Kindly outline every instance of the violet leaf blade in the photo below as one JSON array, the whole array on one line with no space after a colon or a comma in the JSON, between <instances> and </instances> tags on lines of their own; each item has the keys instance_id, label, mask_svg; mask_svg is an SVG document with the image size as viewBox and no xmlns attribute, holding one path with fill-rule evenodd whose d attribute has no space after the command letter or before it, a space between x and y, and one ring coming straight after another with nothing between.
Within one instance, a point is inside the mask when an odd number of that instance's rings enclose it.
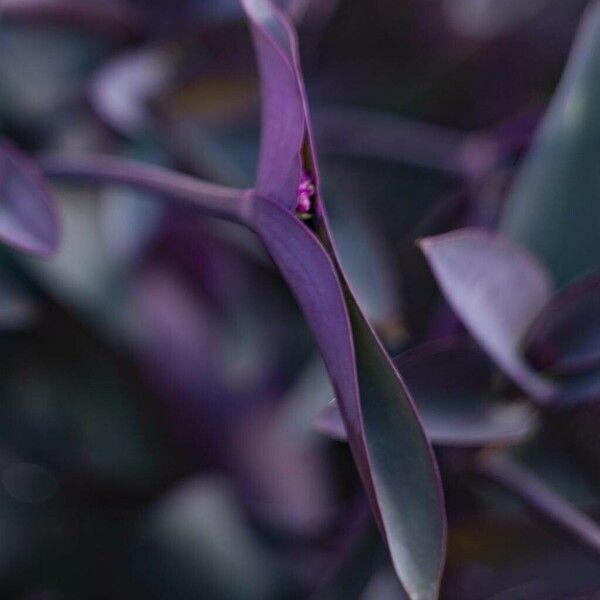
<instances>
[{"instance_id":1,"label":"violet leaf blade","mask_svg":"<svg viewBox=\"0 0 600 600\"><path fill-rule=\"evenodd\" d=\"M422 240L421 246L440 288L456 314L481 346L506 375L537 400L546 402L556 392L555 387L549 380L535 372L525 359L521 351L521 341L529 325L541 310L551 295L551 283L543 268L530 255L501 236L474 229L465 229Z\"/></svg>"},{"instance_id":2,"label":"violet leaf blade","mask_svg":"<svg viewBox=\"0 0 600 600\"><path fill-rule=\"evenodd\" d=\"M60 222L56 202L39 168L19 150L7 141L0 141L0 240L9 245L24 252L39 256L48 256L57 250L60 239Z\"/></svg>"},{"instance_id":3,"label":"violet leaf blade","mask_svg":"<svg viewBox=\"0 0 600 600\"><path fill-rule=\"evenodd\" d=\"M383 348L354 299L348 287L344 282L345 294L353 333L364 437L374 485L377 505L381 513L386 541L394 568L410 599L433 599L438 597L446 547L446 526L443 494L436 461L406 388Z\"/></svg>"},{"instance_id":4,"label":"violet leaf blade","mask_svg":"<svg viewBox=\"0 0 600 600\"><path fill-rule=\"evenodd\" d=\"M386 539L397 574L412 599L437 598L445 550L445 524L441 486L434 457L404 386L345 283L340 284L334 263L315 236L296 218L268 200L256 198L252 220L252 225L295 294L316 338L340 402L357 466L365 484L374 512Z\"/></svg>"},{"instance_id":5,"label":"violet leaf blade","mask_svg":"<svg viewBox=\"0 0 600 600\"><path fill-rule=\"evenodd\" d=\"M259 65L262 109L261 140L256 186L257 193L279 203L290 211L295 209L301 173L301 153L306 131L306 118L302 92L294 63L293 49L296 41L290 25L267 0L241 0L248 18Z\"/></svg>"},{"instance_id":6,"label":"violet leaf blade","mask_svg":"<svg viewBox=\"0 0 600 600\"><path fill-rule=\"evenodd\" d=\"M552 272L558 285L564 285L573 279L598 266L600 254L600 236L597 231L600 220L600 180L597 175L600 158L600 120L597 108L600 97L600 3L595 2L583 17L581 27L560 85L541 125L509 196L501 228L509 237L527 246Z\"/></svg>"}]
</instances>

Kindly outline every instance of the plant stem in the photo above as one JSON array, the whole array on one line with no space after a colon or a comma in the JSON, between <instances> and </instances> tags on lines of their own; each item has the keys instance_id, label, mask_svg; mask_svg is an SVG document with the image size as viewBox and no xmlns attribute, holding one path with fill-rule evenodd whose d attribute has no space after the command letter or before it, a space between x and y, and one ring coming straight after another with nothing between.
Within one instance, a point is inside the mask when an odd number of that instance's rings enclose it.
<instances>
[{"instance_id":1,"label":"plant stem","mask_svg":"<svg viewBox=\"0 0 600 600\"><path fill-rule=\"evenodd\" d=\"M100 155L77 155L75 156L51 156L40 159L39 164L45 175L52 178L83 180L128 186L170 199L185 206L197 209L203 213L239 223L246 223L252 191L236 189L208 183L196 178L178 173L162 167L140 163L135 161Z\"/></svg>"}]
</instances>

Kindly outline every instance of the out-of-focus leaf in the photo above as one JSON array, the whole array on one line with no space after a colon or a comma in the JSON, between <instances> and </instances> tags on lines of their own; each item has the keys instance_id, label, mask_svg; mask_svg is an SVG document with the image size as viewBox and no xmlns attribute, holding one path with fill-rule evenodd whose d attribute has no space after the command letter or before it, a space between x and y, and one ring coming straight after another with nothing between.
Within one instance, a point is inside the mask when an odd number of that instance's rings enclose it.
<instances>
[{"instance_id":1,"label":"out-of-focus leaf","mask_svg":"<svg viewBox=\"0 0 600 600\"><path fill-rule=\"evenodd\" d=\"M451 233L424 239L421 246L443 293L457 315L482 347L506 374L513 379L526 391L542 402L556 392L555 387L550 381L535 372L526 362L521 351L521 340L530 324L550 298L552 288L550 280L542 266L528 253L499 236L476 230L461 230Z\"/></svg>"},{"instance_id":2,"label":"out-of-focus leaf","mask_svg":"<svg viewBox=\"0 0 600 600\"><path fill-rule=\"evenodd\" d=\"M549 370L554 373L570 374L600 366L600 272L596 271L590 275L579 279L553 296L532 324L523 342L527 354L534 364L540 368Z\"/></svg>"},{"instance_id":3,"label":"out-of-focus leaf","mask_svg":"<svg viewBox=\"0 0 600 600\"><path fill-rule=\"evenodd\" d=\"M264 600L276 597L277 583L267 562L268 556L248 526L240 507L226 483L217 479L198 479L186 481L157 503L148 514L142 525L141 548L136 548L140 562L133 567L149 590L159 589L165 596L179 600L200 597L210 600Z\"/></svg>"},{"instance_id":4,"label":"out-of-focus leaf","mask_svg":"<svg viewBox=\"0 0 600 600\"><path fill-rule=\"evenodd\" d=\"M492 393L493 366L484 354L458 341L447 343L426 345L399 356L394 362L415 402L429 438L434 445L457 447L474 447L492 444L509 444L521 442L529 436L535 428L536 420L530 408L525 405L501 401ZM344 440L346 436L343 423L335 405L331 404L320 415L316 424L318 429L336 439Z\"/></svg>"},{"instance_id":5,"label":"out-of-focus leaf","mask_svg":"<svg viewBox=\"0 0 600 600\"><path fill-rule=\"evenodd\" d=\"M600 179L597 174L600 159L600 118L597 107L600 97L600 4L594 1L583 17L581 27L560 85L512 189L501 229L510 237L528 247L552 272L558 285L564 285L573 279L598 266L600 254L600 236L598 230L600 219Z\"/></svg>"},{"instance_id":6,"label":"out-of-focus leaf","mask_svg":"<svg viewBox=\"0 0 600 600\"><path fill-rule=\"evenodd\" d=\"M60 226L57 206L48 186L37 166L18 150L6 141L0 141L0 240L20 250L35 255L46 256L57 251L60 239Z\"/></svg>"},{"instance_id":7,"label":"out-of-focus leaf","mask_svg":"<svg viewBox=\"0 0 600 600\"><path fill-rule=\"evenodd\" d=\"M159 92L167 84L173 69L172 60L168 52L161 48L146 48L120 55L103 65L92 81L89 92L92 105L100 117L116 131L128 136L139 133L148 127L149 117L147 104L148 100Z\"/></svg>"}]
</instances>

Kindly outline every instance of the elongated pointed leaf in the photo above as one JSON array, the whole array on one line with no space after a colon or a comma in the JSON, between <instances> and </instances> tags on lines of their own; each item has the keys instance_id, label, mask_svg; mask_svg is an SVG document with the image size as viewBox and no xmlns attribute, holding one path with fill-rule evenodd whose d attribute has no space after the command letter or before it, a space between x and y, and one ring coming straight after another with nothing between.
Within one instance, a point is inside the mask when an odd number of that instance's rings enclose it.
<instances>
[{"instance_id":1,"label":"elongated pointed leaf","mask_svg":"<svg viewBox=\"0 0 600 600\"><path fill-rule=\"evenodd\" d=\"M59 244L60 230L58 211L52 194L37 166L12 145L5 141L0 141L0 240L18 249L31 254L44 256L55 252Z\"/></svg>"},{"instance_id":2,"label":"elongated pointed leaf","mask_svg":"<svg viewBox=\"0 0 600 600\"><path fill-rule=\"evenodd\" d=\"M527 333L523 346L533 362L541 368L548 369L555 373L572 373L600 367L600 271L595 272L575 282L554 296L538 316Z\"/></svg>"},{"instance_id":3,"label":"elongated pointed leaf","mask_svg":"<svg viewBox=\"0 0 600 600\"><path fill-rule=\"evenodd\" d=\"M541 310L551 295L551 283L543 268L527 253L503 238L482 231L466 229L422 240L421 246L444 295L457 315L482 347L505 373L526 391L541 401L546 400L557 391L550 382L535 372L524 359L520 347L521 340L529 325Z\"/></svg>"},{"instance_id":4,"label":"elongated pointed leaf","mask_svg":"<svg viewBox=\"0 0 600 600\"><path fill-rule=\"evenodd\" d=\"M260 195L276 201L291 211L295 208L301 172L301 151L306 129L306 116L301 92L293 63L295 39L289 24L268 0L241 0L248 17L254 41L260 71L262 111L261 146L257 176L256 189Z\"/></svg>"},{"instance_id":5,"label":"elongated pointed leaf","mask_svg":"<svg viewBox=\"0 0 600 600\"><path fill-rule=\"evenodd\" d=\"M438 480L433 456L406 390L345 284L341 285L332 262L315 236L299 220L273 203L257 198L253 214L253 227L262 238L269 252L295 294L310 324L322 353L343 411L353 453L390 551L396 571L411 598L436 598L443 561L445 528Z\"/></svg>"},{"instance_id":6,"label":"elongated pointed leaf","mask_svg":"<svg viewBox=\"0 0 600 600\"><path fill-rule=\"evenodd\" d=\"M434 445L454 447L474 447L492 444L505 444L522 442L533 431L536 421L531 410L526 405L500 401L492 395L493 366L483 353L459 341L450 343L430 344L406 353L396 358L394 362L414 399L428 436ZM318 429L338 440L346 440L346 433L336 404L332 403L321 414L316 424Z\"/></svg>"},{"instance_id":7,"label":"elongated pointed leaf","mask_svg":"<svg viewBox=\"0 0 600 600\"><path fill-rule=\"evenodd\" d=\"M313 147L304 89L299 66L296 38L289 21L266 0L242 0L251 23L263 82L263 147L273 148L281 162L285 151L295 159L299 122L291 132L278 125L275 133L288 139L271 140L269 119L276 121L288 113L288 105L302 108L302 157L304 166L313 175L316 191L315 230L319 232L319 240L290 213L267 206L269 195L261 180L265 150L261 157L254 214L251 225L259 234L299 301L317 339L338 396L350 435L350 444L377 520L388 545L396 572L412 599L437 598L445 551L445 525L441 487L434 457L408 394L381 345L362 314L348 286L338 261L319 194L318 167ZM275 197L288 210L296 205L287 198L295 176L289 177L285 166L277 166L280 179ZM293 78L289 80L282 66L291 67ZM348 330L348 315L352 330Z\"/></svg>"},{"instance_id":8,"label":"elongated pointed leaf","mask_svg":"<svg viewBox=\"0 0 600 600\"><path fill-rule=\"evenodd\" d=\"M563 78L511 192L501 229L511 238L525 245L548 266L560 286L600 265L600 179L597 174L600 161L600 113L597 108L600 101L600 4L595 2L585 14Z\"/></svg>"}]
</instances>

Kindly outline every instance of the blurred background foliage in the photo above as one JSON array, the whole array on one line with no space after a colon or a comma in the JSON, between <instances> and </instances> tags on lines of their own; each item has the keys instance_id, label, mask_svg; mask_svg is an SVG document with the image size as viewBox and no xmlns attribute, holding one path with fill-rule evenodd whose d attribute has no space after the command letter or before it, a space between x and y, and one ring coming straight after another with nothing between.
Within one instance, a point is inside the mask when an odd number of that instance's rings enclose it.
<instances>
[{"instance_id":1,"label":"blurred background foliage","mask_svg":"<svg viewBox=\"0 0 600 600\"><path fill-rule=\"evenodd\" d=\"M129 189L62 184L53 186L62 210L64 237L59 255L51 260L24 258L4 248L0 254L0 527L0 597L14 600L133 599L403 598L369 518L348 450L314 430L314 418L334 396L310 335L293 300L255 238L246 231L152 202ZM462 328L445 307L415 240L467 224L496 228L516 168L557 85L586 2L579 0L291 0L281 3L296 20L323 179L323 188L342 262L366 312L392 354ZM86 151L138 158L227 185L250 186L254 180L259 136L258 78L247 28L236 0L129 0L43 2L7 0L0 6L0 131L31 155ZM450 529L448 561L441 597L456 600L541 598L600 598L599 558L529 513L520 502L465 468L467 451L439 449ZM549 411L516 454L572 502L598 516L599 408L593 405L556 415Z\"/></svg>"}]
</instances>

